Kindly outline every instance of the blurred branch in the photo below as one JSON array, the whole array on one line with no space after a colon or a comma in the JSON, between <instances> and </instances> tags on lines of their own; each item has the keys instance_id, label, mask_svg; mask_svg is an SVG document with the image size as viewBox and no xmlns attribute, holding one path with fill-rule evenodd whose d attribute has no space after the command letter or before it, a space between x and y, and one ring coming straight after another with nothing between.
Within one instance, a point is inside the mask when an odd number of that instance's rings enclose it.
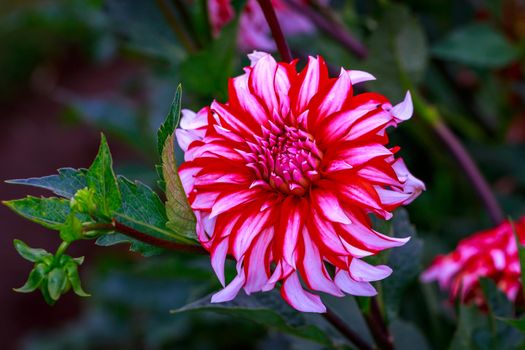
<instances>
[{"instance_id":1,"label":"blurred branch","mask_svg":"<svg viewBox=\"0 0 525 350\"><path fill-rule=\"evenodd\" d=\"M177 18L174 14L170 5L166 0L155 0L157 4L164 16L167 22L181 43L189 53L193 53L197 51L197 47L193 42L191 38L182 26L181 27Z\"/></svg>"},{"instance_id":2,"label":"blurred branch","mask_svg":"<svg viewBox=\"0 0 525 350\"><path fill-rule=\"evenodd\" d=\"M286 4L307 18L326 34L334 39L360 59L365 59L368 54L368 50L364 44L347 31L343 24L332 16L328 19L308 6L307 6L294 0L284 0Z\"/></svg>"},{"instance_id":3,"label":"blurred branch","mask_svg":"<svg viewBox=\"0 0 525 350\"><path fill-rule=\"evenodd\" d=\"M365 319L374 338L381 349L388 350L394 350L393 339L385 323L384 323L380 308L376 297L371 297L370 311L366 316L365 314Z\"/></svg>"},{"instance_id":4,"label":"blurred branch","mask_svg":"<svg viewBox=\"0 0 525 350\"><path fill-rule=\"evenodd\" d=\"M195 27L191 19L192 17L183 1L181 0L172 0L172 2L174 6L177 10L180 15L179 17L180 19L183 23L186 29L191 33L195 33L196 31ZM198 48L202 48L202 44L198 39L198 35L194 35L194 37L195 43Z\"/></svg>"},{"instance_id":5,"label":"blurred branch","mask_svg":"<svg viewBox=\"0 0 525 350\"><path fill-rule=\"evenodd\" d=\"M270 0L257 0L263 12L267 22L270 28L278 49L281 55L282 60L286 62L291 62L293 58L290 49L286 40L283 33L282 29L276 16L276 14L272 4Z\"/></svg>"}]
</instances>

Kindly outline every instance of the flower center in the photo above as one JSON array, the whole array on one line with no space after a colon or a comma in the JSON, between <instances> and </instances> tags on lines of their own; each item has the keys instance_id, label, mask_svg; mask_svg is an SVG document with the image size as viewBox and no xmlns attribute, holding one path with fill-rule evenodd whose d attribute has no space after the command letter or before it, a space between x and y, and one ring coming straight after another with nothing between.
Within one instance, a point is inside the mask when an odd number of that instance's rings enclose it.
<instances>
[{"instance_id":1,"label":"flower center","mask_svg":"<svg viewBox=\"0 0 525 350\"><path fill-rule=\"evenodd\" d=\"M258 143L250 145L253 152L253 162L247 164L256 172L260 179L264 181L273 188L286 194L302 195L306 193L312 183L319 179L319 174L317 170L322 158L322 154L316 145L311 135L297 128L284 126L280 127L272 125L270 130L263 127L263 133L262 137L256 137Z\"/></svg>"}]
</instances>

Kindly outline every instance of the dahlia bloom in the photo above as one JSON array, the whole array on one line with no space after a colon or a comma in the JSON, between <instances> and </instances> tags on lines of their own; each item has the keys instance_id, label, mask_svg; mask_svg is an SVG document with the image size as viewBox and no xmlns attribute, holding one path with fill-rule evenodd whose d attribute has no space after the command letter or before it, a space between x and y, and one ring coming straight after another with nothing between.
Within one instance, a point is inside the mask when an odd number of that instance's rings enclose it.
<instances>
[{"instance_id":1,"label":"dahlia bloom","mask_svg":"<svg viewBox=\"0 0 525 350\"><path fill-rule=\"evenodd\" d=\"M229 80L229 101L225 103L215 102L196 113L184 109L180 128L176 131L179 145L185 152L185 162L179 167L179 173L190 204L196 215L198 240L211 254L211 264L222 285L227 286L212 297L213 302L233 300L242 287L247 294L273 289L281 281L281 294L290 305L300 311L322 312L326 310L319 296L310 291L319 291L342 297L345 293L361 296L373 296L377 292L369 282L380 280L390 275L392 271L388 266L373 266L361 259L389 248L403 245L409 238L392 238L371 229L370 212L388 220L394 209L415 199L424 188L424 184L410 173L402 159L394 156L399 147L387 148L388 136L384 129L411 118L412 105L409 93L399 105L392 106L384 96L374 93L353 94L352 85L375 78L366 72L342 69L338 78L329 77L326 64L321 57L310 57L307 66L298 73L295 61L291 63L276 62L270 54L257 52L249 55L252 62L244 74ZM237 261L237 275L229 284L225 285L224 266L228 253Z\"/></svg>"},{"instance_id":2,"label":"dahlia bloom","mask_svg":"<svg viewBox=\"0 0 525 350\"><path fill-rule=\"evenodd\" d=\"M454 251L446 255L437 256L428 269L422 274L421 278L423 282L437 281L442 289L449 290L451 301L459 297L461 301L466 303L471 302L479 306L485 306L483 293L479 283L479 277L485 277L494 280L499 289L505 293L511 301L516 301L521 288L520 275L520 265L515 237L510 222L505 222L495 228L476 233L462 240ZM515 230L521 242L525 243L525 216L519 221L515 223Z\"/></svg>"},{"instance_id":3,"label":"dahlia bloom","mask_svg":"<svg viewBox=\"0 0 525 350\"><path fill-rule=\"evenodd\" d=\"M240 49L247 52L256 48L269 51L275 50L275 44L270 34L270 30L263 13L259 5L256 0L248 0L239 19L239 31L238 42ZM271 0L283 30L286 35L293 35L312 32L314 28L310 21L293 10L288 7L282 0ZM216 36L220 33L221 29L234 18L234 10L230 0L208 0L208 11L213 34ZM306 5L307 1L301 0Z\"/></svg>"}]
</instances>

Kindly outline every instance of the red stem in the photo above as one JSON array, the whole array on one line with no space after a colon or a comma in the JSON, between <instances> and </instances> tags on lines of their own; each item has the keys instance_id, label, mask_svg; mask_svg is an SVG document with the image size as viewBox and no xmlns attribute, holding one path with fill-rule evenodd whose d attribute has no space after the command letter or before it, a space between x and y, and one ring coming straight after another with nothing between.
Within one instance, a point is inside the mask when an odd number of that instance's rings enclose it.
<instances>
[{"instance_id":1,"label":"red stem","mask_svg":"<svg viewBox=\"0 0 525 350\"><path fill-rule=\"evenodd\" d=\"M359 336L359 335L346 325L346 323L341 319L331 310L328 308L326 313L322 314L325 319L329 322L340 332L355 345L358 349L367 350L373 350L373 348Z\"/></svg>"},{"instance_id":2,"label":"red stem","mask_svg":"<svg viewBox=\"0 0 525 350\"><path fill-rule=\"evenodd\" d=\"M505 221L505 216L503 211L496 199L486 180L475 163L459 140L452 132L443 121L438 121L432 125L434 125L434 130L443 142L450 152L456 159L459 165L475 189L478 195L484 204L491 219L494 224L497 225Z\"/></svg>"},{"instance_id":3,"label":"red stem","mask_svg":"<svg viewBox=\"0 0 525 350\"><path fill-rule=\"evenodd\" d=\"M291 62L293 58L289 47L287 42L285 38L281 27L277 18L275 11L271 2L271 0L257 0L264 14L266 20L270 28L278 49L281 55L282 60L286 62Z\"/></svg>"}]
</instances>

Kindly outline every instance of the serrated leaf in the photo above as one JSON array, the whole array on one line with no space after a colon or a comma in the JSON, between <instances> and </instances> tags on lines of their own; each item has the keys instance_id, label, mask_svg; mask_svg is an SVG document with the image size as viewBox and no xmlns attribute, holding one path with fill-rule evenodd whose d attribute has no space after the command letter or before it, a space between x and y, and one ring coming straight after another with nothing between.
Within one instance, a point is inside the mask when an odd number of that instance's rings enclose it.
<instances>
[{"instance_id":1,"label":"serrated leaf","mask_svg":"<svg viewBox=\"0 0 525 350\"><path fill-rule=\"evenodd\" d=\"M115 213L115 218L123 224L149 235L167 240L184 243L189 243L186 241L182 241L180 237L176 236L166 228L167 218L164 205L156 193L149 187L139 182L132 182L123 177L119 176L118 181L119 186L122 197L122 205L118 212ZM131 244L131 250L138 252L146 256L156 255L162 251L162 249L140 242L121 233L111 233L102 236L97 240L97 244L102 245L110 245L127 242Z\"/></svg>"},{"instance_id":2,"label":"serrated leaf","mask_svg":"<svg viewBox=\"0 0 525 350\"><path fill-rule=\"evenodd\" d=\"M157 133L157 144L158 154L162 156L166 144L166 140L171 136L172 136L179 122L181 109L181 104L182 88L180 83L177 88L168 114L164 122L160 127Z\"/></svg>"},{"instance_id":3,"label":"serrated leaf","mask_svg":"<svg viewBox=\"0 0 525 350\"><path fill-rule=\"evenodd\" d=\"M101 141L98 153L94 161L88 170L86 175L88 188L94 191L94 199L98 210L101 215L107 218L111 218L114 212L120 208L121 204L121 198L115 174L113 170L113 164L111 155L105 136L101 133Z\"/></svg>"},{"instance_id":4,"label":"serrated leaf","mask_svg":"<svg viewBox=\"0 0 525 350\"><path fill-rule=\"evenodd\" d=\"M248 296L241 292L234 300L222 303L211 303L211 295L196 301L181 308L170 311L173 313L178 313L192 311L212 311L218 313L241 317L295 336L313 341L326 346L336 346L327 334L312 322L312 319L322 320L320 315L316 315L301 313L294 310L283 300L277 291L270 291L272 292L259 293Z\"/></svg>"},{"instance_id":5,"label":"serrated leaf","mask_svg":"<svg viewBox=\"0 0 525 350\"><path fill-rule=\"evenodd\" d=\"M393 274L382 282L383 290L385 290L383 297L386 312L388 317L391 321L397 318L402 298L407 287L416 280L421 268L421 262L423 242L417 238L416 230L410 222L408 214L405 209L396 210L392 223L393 236L398 237L411 237L410 241L401 247L394 248L388 256L387 265L393 269Z\"/></svg>"},{"instance_id":6,"label":"serrated leaf","mask_svg":"<svg viewBox=\"0 0 525 350\"><path fill-rule=\"evenodd\" d=\"M56 267L49 273L48 277L48 281L47 288L51 299L56 301L64 291L67 285L67 279L65 271L62 267Z\"/></svg>"},{"instance_id":7,"label":"serrated leaf","mask_svg":"<svg viewBox=\"0 0 525 350\"><path fill-rule=\"evenodd\" d=\"M373 33L368 44L370 51L365 63L366 69L382 79L368 84L388 96L393 100L399 100L405 95L406 85L416 84L423 78L428 62L428 50L424 32L418 20L405 5L393 4L387 6L382 17L379 22L377 28Z\"/></svg>"},{"instance_id":8,"label":"serrated leaf","mask_svg":"<svg viewBox=\"0 0 525 350\"><path fill-rule=\"evenodd\" d=\"M65 199L52 197L50 198L39 198L31 196L26 197L26 198L2 202L8 207L20 215L30 220L50 229L59 230L60 228L66 220L70 212L69 200Z\"/></svg>"},{"instance_id":9,"label":"serrated leaf","mask_svg":"<svg viewBox=\"0 0 525 350\"><path fill-rule=\"evenodd\" d=\"M14 291L22 293L29 293L34 291L39 288L46 275L46 268L45 264L39 263L32 269L26 282L23 286L19 288L15 288Z\"/></svg>"},{"instance_id":10,"label":"serrated leaf","mask_svg":"<svg viewBox=\"0 0 525 350\"><path fill-rule=\"evenodd\" d=\"M26 185L46 189L52 191L57 195L62 197L69 198L73 197L77 191L87 186L86 173L87 169L60 168L62 169L58 169L58 174L41 177L37 177L24 179L19 179L7 180L6 183L13 184Z\"/></svg>"},{"instance_id":11,"label":"serrated leaf","mask_svg":"<svg viewBox=\"0 0 525 350\"><path fill-rule=\"evenodd\" d=\"M433 56L479 67L492 68L500 68L505 66L514 60L518 58L518 51L507 41L503 35L487 24L477 23L471 23L453 32L446 38L435 45L432 49Z\"/></svg>"},{"instance_id":12,"label":"serrated leaf","mask_svg":"<svg viewBox=\"0 0 525 350\"><path fill-rule=\"evenodd\" d=\"M177 234L182 236L188 239L196 241L196 223L194 214L189 204L177 170L174 153L174 136L173 134L167 138L162 154L163 170L163 176L166 186L166 196L167 200L165 206L168 220L166 226Z\"/></svg>"}]
</instances>

